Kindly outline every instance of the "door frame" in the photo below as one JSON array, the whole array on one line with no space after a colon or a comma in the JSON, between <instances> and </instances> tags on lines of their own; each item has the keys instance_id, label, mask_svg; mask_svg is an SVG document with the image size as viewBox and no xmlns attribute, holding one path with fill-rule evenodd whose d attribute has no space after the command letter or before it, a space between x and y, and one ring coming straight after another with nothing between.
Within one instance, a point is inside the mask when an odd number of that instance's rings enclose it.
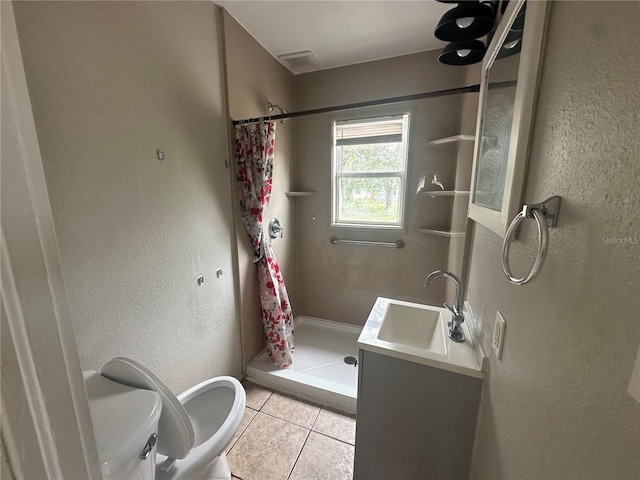
<instances>
[{"instance_id":1,"label":"door frame","mask_svg":"<svg viewBox=\"0 0 640 480\"><path fill-rule=\"evenodd\" d=\"M2 75L0 100L2 112L0 235L1 239L0 296L2 323L2 378L1 403L3 470L8 468L14 478L102 478L84 383L69 310L52 215L20 47L12 1L1 1L1 13Z\"/></svg>"}]
</instances>

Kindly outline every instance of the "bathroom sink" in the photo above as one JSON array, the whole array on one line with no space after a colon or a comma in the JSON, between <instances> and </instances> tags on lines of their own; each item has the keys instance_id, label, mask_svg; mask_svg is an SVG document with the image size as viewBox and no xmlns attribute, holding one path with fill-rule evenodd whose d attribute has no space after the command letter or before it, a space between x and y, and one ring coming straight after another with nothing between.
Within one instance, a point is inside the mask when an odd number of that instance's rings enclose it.
<instances>
[{"instance_id":1,"label":"bathroom sink","mask_svg":"<svg viewBox=\"0 0 640 480\"><path fill-rule=\"evenodd\" d=\"M451 312L441 307L379 297L374 304L357 342L359 349L465 375L481 378L485 376L480 366L484 361L481 350L476 350L466 322L461 325L465 336L465 342L453 342L447 335L448 323L451 319Z\"/></svg>"},{"instance_id":2,"label":"bathroom sink","mask_svg":"<svg viewBox=\"0 0 640 480\"><path fill-rule=\"evenodd\" d=\"M446 354L444 330L441 309L417 304L410 305L394 303L389 303L383 316L377 338L384 341L430 351L435 353Z\"/></svg>"}]
</instances>

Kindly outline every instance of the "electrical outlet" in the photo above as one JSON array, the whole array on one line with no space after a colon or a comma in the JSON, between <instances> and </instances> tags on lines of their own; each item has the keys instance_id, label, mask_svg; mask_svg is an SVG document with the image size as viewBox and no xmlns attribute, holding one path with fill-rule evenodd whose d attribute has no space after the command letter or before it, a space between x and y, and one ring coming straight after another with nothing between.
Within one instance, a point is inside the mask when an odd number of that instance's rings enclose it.
<instances>
[{"instance_id":1,"label":"electrical outlet","mask_svg":"<svg viewBox=\"0 0 640 480\"><path fill-rule=\"evenodd\" d=\"M492 343L492 347L495 354L498 359L500 359L503 345L505 330L506 326L506 322L499 311L498 311L496 315L496 319L494 327Z\"/></svg>"}]
</instances>

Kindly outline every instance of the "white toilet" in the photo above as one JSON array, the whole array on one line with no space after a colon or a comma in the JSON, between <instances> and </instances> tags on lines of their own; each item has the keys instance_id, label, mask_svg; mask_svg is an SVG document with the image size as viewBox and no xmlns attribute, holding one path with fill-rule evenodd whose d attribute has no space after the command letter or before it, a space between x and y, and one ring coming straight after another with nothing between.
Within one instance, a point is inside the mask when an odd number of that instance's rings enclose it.
<instances>
[{"instance_id":1,"label":"white toilet","mask_svg":"<svg viewBox=\"0 0 640 480\"><path fill-rule=\"evenodd\" d=\"M151 456L156 456L153 476L130 476L129 479L152 480L184 479L195 480L230 480L231 474L226 460L225 449L231 441L241 421L246 401L246 394L240 382L232 377L224 376L212 378L192 387L176 397L160 379L145 367L130 359L118 357L103 365L100 376L122 385L142 390L151 390L159 396L162 407L157 428L157 447L152 446ZM148 420L138 419L136 429L145 429L145 435L150 436ZM122 462L140 462L137 452L130 452ZM137 444L133 449L141 450ZM127 470L125 465L120 470ZM121 477L112 477L117 480Z\"/></svg>"},{"instance_id":2,"label":"white toilet","mask_svg":"<svg viewBox=\"0 0 640 480\"><path fill-rule=\"evenodd\" d=\"M154 479L155 461L158 425L162 405L160 396L154 392L129 387L112 381L93 371L87 371L83 373L101 469L103 478L110 480Z\"/></svg>"}]
</instances>

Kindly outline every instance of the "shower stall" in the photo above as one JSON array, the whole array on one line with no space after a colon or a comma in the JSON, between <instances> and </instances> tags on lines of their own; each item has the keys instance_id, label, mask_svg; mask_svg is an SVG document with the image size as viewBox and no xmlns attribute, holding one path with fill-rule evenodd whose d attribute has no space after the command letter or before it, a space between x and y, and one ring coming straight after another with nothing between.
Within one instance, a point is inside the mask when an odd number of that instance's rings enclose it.
<instances>
[{"instance_id":1,"label":"shower stall","mask_svg":"<svg viewBox=\"0 0 640 480\"><path fill-rule=\"evenodd\" d=\"M439 304L451 294L442 283L427 291L422 288L425 276L433 270L448 269L460 274L472 156L476 112L465 106L467 97L471 106L477 103L477 95L459 95L478 92L478 84L424 93L324 108L313 108L314 105L336 103L329 97L311 102L299 97L295 100L299 111L285 112L281 106L271 105L284 113L234 121L234 125L292 118L285 126L278 123L278 132L295 127L295 175L286 192L286 200L295 212L295 225L282 224L283 228L295 235L295 266L297 276L292 305L295 314L293 363L285 368L274 365L265 350L252 359L246 358L245 376L249 381L350 413L356 411L358 376L358 338L377 296L421 303ZM411 114L404 222L400 229L343 228L332 224L331 152L332 147L331 122L402 115ZM449 78L449 85L465 85L464 74L442 71L441 82L428 77L424 85L440 86ZM296 78L296 84L302 92L320 88L313 74ZM437 192L425 192L419 186L421 177L431 181L435 174L440 184ZM341 98L363 98L355 93L362 85L349 85L352 92ZM287 236L283 240L278 236L273 241L276 251ZM460 120L463 113L470 121L465 123ZM385 71L384 75L393 75L393 70ZM274 186L279 178L274 174ZM276 139L276 163L278 146Z\"/></svg>"},{"instance_id":2,"label":"shower stall","mask_svg":"<svg viewBox=\"0 0 640 480\"><path fill-rule=\"evenodd\" d=\"M269 359L265 350L247 366L246 375L249 381L327 405L349 413L355 413L356 407L358 370L357 365L358 351L356 343L362 328L341 323L304 316L298 316L295 320L295 349L294 362L290 367L283 369L276 367Z\"/></svg>"}]
</instances>

